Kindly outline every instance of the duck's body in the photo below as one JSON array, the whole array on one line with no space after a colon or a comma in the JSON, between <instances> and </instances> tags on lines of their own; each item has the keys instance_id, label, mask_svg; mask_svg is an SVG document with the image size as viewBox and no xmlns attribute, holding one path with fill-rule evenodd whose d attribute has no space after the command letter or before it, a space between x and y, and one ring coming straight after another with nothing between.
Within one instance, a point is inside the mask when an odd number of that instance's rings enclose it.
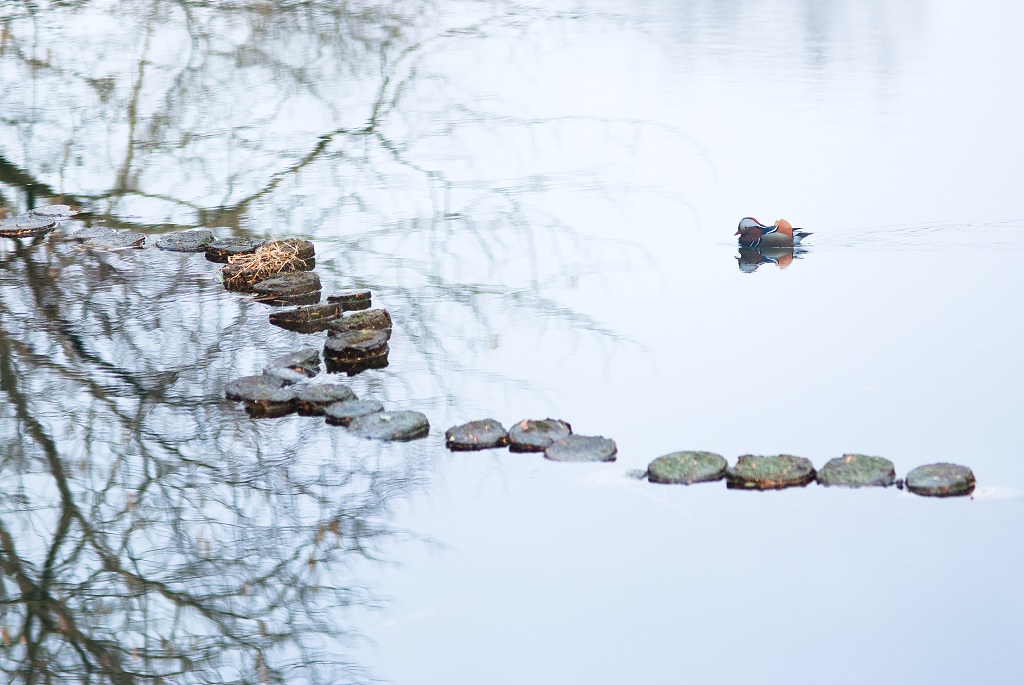
<instances>
[{"instance_id":1,"label":"duck's body","mask_svg":"<svg viewBox=\"0 0 1024 685\"><path fill-rule=\"evenodd\" d=\"M772 225L764 225L752 217L745 217L739 223L736 233L740 247L762 248L791 247L798 244L812 233L799 229L794 229L790 223L784 219L779 219Z\"/></svg>"}]
</instances>

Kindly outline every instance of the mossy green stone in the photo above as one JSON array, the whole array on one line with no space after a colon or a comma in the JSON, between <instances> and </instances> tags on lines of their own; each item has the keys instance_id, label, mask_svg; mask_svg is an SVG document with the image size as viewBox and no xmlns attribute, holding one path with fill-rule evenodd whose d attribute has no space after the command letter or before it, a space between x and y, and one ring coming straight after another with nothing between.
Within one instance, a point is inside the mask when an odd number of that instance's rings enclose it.
<instances>
[{"instance_id":1,"label":"mossy green stone","mask_svg":"<svg viewBox=\"0 0 1024 685\"><path fill-rule=\"evenodd\" d=\"M728 488L767 490L772 489L781 489L797 486L804 486L813 481L816 474L812 462L806 458L789 455L781 455L764 457L749 455L738 457L737 465L726 471L727 483Z\"/></svg>"},{"instance_id":2,"label":"mossy green stone","mask_svg":"<svg viewBox=\"0 0 1024 685\"><path fill-rule=\"evenodd\" d=\"M887 487L893 485L895 481L895 469L892 462L884 458L853 454L848 454L833 459L826 463L824 467L817 472L817 480L820 485L856 488L861 487Z\"/></svg>"},{"instance_id":3,"label":"mossy green stone","mask_svg":"<svg viewBox=\"0 0 1024 685\"><path fill-rule=\"evenodd\" d=\"M687 484L716 481L724 477L728 464L726 459L720 455L708 452L696 451L681 451L659 457L649 464L646 475L649 481L654 483L673 484Z\"/></svg>"},{"instance_id":4,"label":"mossy green stone","mask_svg":"<svg viewBox=\"0 0 1024 685\"><path fill-rule=\"evenodd\" d=\"M974 474L968 467L947 463L937 463L918 467L909 472L906 477L906 486L912 493L924 496L945 497L966 496L973 492L976 482Z\"/></svg>"}]
</instances>

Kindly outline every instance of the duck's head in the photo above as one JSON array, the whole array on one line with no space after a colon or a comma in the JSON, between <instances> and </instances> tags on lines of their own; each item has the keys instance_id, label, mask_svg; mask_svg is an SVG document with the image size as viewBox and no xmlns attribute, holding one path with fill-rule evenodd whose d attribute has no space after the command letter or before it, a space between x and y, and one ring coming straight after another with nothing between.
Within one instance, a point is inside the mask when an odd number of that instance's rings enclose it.
<instances>
[{"instance_id":1,"label":"duck's head","mask_svg":"<svg viewBox=\"0 0 1024 685\"><path fill-rule=\"evenodd\" d=\"M744 230L754 228L762 228L763 226L756 218L750 217L745 217L740 220L736 233L733 235L741 235Z\"/></svg>"}]
</instances>

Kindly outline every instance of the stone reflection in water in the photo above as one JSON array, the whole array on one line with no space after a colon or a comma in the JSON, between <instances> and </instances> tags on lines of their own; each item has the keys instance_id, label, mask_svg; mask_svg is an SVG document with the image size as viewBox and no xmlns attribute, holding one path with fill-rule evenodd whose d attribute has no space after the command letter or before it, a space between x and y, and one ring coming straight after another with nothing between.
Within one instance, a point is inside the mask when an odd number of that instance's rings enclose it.
<instances>
[{"instance_id":1,"label":"stone reflection in water","mask_svg":"<svg viewBox=\"0 0 1024 685\"><path fill-rule=\"evenodd\" d=\"M222 291L200 255L183 256L152 250L113 253L82 250L79 243L53 236L47 241L9 241L0 246L0 479L0 668L9 682L336 682L360 675L344 656L353 631L348 627L346 608L372 600L350 567L356 558L373 557L388 536L387 502L415 485L415 445L396 452L302 424L280 423L262 432L240 412L224 411L223 385L242 355L259 354L252 331L270 324L247 310L263 307Z\"/></svg>"}]
</instances>

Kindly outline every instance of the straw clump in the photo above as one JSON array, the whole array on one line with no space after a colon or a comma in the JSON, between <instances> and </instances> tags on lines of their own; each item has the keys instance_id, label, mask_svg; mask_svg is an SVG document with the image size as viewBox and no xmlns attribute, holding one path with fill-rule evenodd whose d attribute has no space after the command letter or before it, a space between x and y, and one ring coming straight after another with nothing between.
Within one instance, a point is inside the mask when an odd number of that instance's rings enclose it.
<instances>
[{"instance_id":1,"label":"straw clump","mask_svg":"<svg viewBox=\"0 0 1024 685\"><path fill-rule=\"evenodd\" d=\"M226 288L243 290L249 289L256 283L279 274L298 271L304 271L312 269L314 250L311 242L293 238L270 242L260 247L252 254L235 255L228 258L228 264L222 268L223 281Z\"/></svg>"}]
</instances>

